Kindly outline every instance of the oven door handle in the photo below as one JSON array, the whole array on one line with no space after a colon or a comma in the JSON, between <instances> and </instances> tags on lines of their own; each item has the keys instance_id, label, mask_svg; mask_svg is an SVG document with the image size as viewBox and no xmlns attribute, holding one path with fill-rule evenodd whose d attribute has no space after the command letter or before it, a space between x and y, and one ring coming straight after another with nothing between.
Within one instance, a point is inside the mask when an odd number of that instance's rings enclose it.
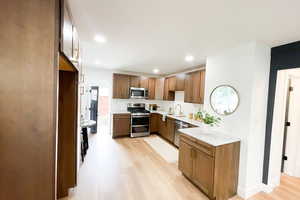
<instances>
[{"instance_id":1,"label":"oven door handle","mask_svg":"<svg viewBox=\"0 0 300 200\"><path fill-rule=\"evenodd\" d=\"M149 115L145 115L143 116L132 116L132 118L149 118Z\"/></svg>"}]
</instances>

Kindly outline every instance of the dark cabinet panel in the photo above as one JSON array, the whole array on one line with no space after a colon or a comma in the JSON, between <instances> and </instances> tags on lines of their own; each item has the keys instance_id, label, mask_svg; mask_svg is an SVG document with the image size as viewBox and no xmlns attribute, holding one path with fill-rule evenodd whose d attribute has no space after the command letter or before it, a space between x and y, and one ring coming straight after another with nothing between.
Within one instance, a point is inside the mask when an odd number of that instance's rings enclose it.
<instances>
[{"instance_id":1,"label":"dark cabinet panel","mask_svg":"<svg viewBox=\"0 0 300 200\"><path fill-rule=\"evenodd\" d=\"M174 136L175 132L174 133L175 129L175 120L171 118L167 118L167 128L166 135L166 139L172 143L174 142L174 138L175 134Z\"/></svg>"}]
</instances>

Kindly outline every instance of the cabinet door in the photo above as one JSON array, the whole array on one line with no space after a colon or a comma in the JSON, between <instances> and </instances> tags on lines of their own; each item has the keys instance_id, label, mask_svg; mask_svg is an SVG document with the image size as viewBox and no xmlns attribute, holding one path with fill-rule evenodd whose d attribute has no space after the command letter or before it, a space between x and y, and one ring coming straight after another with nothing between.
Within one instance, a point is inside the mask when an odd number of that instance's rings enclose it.
<instances>
[{"instance_id":1,"label":"cabinet door","mask_svg":"<svg viewBox=\"0 0 300 200\"><path fill-rule=\"evenodd\" d=\"M174 90L179 91L184 91L185 89L185 74L178 74L176 77L176 89Z\"/></svg>"},{"instance_id":2,"label":"cabinet door","mask_svg":"<svg viewBox=\"0 0 300 200\"><path fill-rule=\"evenodd\" d=\"M130 76L130 87L134 87L139 88L140 86L140 80L141 80L139 76Z\"/></svg>"},{"instance_id":3,"label":"cabinet door","mask_svg":"<svg viewBox=\"0 0 300 200\"><path fill-rule=\"evenodd\" d=\"M192 93L192 103L198 103L199 105L200 101L200 94L201 80L200 71L196 71L198 72L193 72L192 75L193 88Z\"/></svg>"},{"instance_id":4,"label":"cabinet door","mask_svg":"<svg viewBox=\"0 0 300 200\"><path fill-rule=\"evenodd\" d=\"M123 115L119 114L121 115L114 115L113 120L113 137L115 137L126 136L130 134L130 125L131 121L130 119L130 115Z\"/></svg>"},{"instance_id":5,"label":"cabinet door","mask_svg":"<svg viewBox=\"0 0 300 200\"><path fill-rule=\"evenodd\" d=\"M149 97L147 98L152 100L155 99L155 91L156 93L155 88L156 79L154 78L149 78L148 83L148 95Z\"/></svg>"},{"instance_id":6,"label":"cabinet door","mask_svg":"<svg viewBox=\"0 0 300 200\"><path fill-rule=\"evenodd\" d=\"M148 89L149 87L149 83L147 82L150 80L146 77L141 77L141 84L140 82L141 88L143 88Z\"/></svg>"},{"instance_id":7,"label":"cabinet door","mask_svg":"<svg viewBox=\"0 0 300 200\"><path fill-rule=\"evenodd\" d=\"M155 99L158 100L163 100L164 96L164 78L159 78L161 79L156 79L155 84Z\"/></svg>"},{"instance_id":8,"label":"cabinet door","mask_svg":"<svg viewBox=\"0 0 300 200\"><path fill-rule=\"evenodd\" d=\"M179 149L179 170L181 170L184 175L190 178L192 177L193 171L193 150L192 146L188 144L182 140L180 140Z\"/></svg>"},{"instance_id":9,"label":"cabinet door","mask_svg":"<svg viewBox=\"0 0 300 200\"><path fill-rule=\"evenodd\" d=\"M160 116L159 119L159 134L164 138L166 138L167 125L166 121L163 121L162 118L164 117Z\"/></svg>"},{"instance_id":10,"label":"cabinet door","mask_svg":"<svg viewBox=\"0 0 300 200\"><path fill-rule=\"evenodd\" d=\"M164 83L164 91L163 100L168 100L168 95L169 89L168 91L169 85L168 84L168 80L169 79L165 78Z\"/></svg>"},{"instance_id":11,"label":"cabinet door","mask_svg":"<svg viewBox=\"0 0 300 200\"><path fill-rule=\"evenodd\" d=\"M168 84L169 86L168 85L169 91L175 91L176 89L176 77L175 76L173 77L169 77L168 80Z\"/></svg>"},{"instance_id":12,"label":"cabinet door","mask_svg":"<svg viewBox=\"0 0 300 200\"><path fill-rule=\"evenodd\" d=\"M213 196L214 180L213 182L214 174L214 158L204 152L201 151L195 148L194 150L194 154L193 171L192 178L196 185L198 185L205 193L211 197Z\"/></svg>"},{"instance_id":13,"label":"cabinet door","mask_svg":"<svg viewBox=\"0 0 300 200\"><path fill-rule=\"evenodd\" d=\"M175 120L170 118L167 118L167 128L166 135L166 139L173 143L174 141L174 136L175 132L174 134L175 128Z\"/></svg>"},{"instance_id":14,"label":"cabinet door","mask_svg":"<svg viewBox=\"0 0 300 200\"><path fill-rule=\"evenodd\" d=\"M126 99L130 98L129 97L129 89L130 77L128 75L118 74L114 74L113 77L113 98Z\"/></svg>"},{"instance_id":15,"label":"cabinet door","mask_svg":"<svg viewBox=\"0 0 300 200\"><path fill-rule=\"evenodd\" d=\"M200 73L200 97L199 101L200 99L200 104L204 104L204 99L205 89L205 85L206 71L204 70L203 69Z\"/></svg>"},{"instance_id":16,"label":"cabinet door","mask_svg":"<svg viewBox=\"0 0 300 200\"><path fill-rule=\"evenodd\" d=\"M152 112L150 119L150 131L151 133L158 132L159 130L159 114L153 113Z\"/></svg>"},{"instance_id":17,"label":"cabinet door","mask_svg":"<svg viewBox=\"0 0 300 200\"><path fill-rule=\"evenodd\" d=\"M185 87L184 92L185 90L184 97L184 102L191 103L192 101L193 90L192 77L192 73L188 73L190 74L186 74L185 79Z\"/></svg>"}]
</instances>

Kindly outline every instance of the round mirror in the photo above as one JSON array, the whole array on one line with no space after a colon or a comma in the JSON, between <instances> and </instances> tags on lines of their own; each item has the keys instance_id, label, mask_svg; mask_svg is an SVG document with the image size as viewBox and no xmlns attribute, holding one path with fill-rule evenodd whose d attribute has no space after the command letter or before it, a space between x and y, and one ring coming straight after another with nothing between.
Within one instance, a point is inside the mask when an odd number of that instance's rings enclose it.
<instances>
[{"instance_id":1,"label":"round mirror","mask_svg":"<svg viewBox=\"0 0 300 200\"><path fill-rule=\"evenodd\" d=\"M221 115L229 115L235 112L239 104L239 99L238 92L232 87L228 85L220 85L213 90L210 96L210 103L213 110L217 113Z\"/></svg>"}]
</instances>

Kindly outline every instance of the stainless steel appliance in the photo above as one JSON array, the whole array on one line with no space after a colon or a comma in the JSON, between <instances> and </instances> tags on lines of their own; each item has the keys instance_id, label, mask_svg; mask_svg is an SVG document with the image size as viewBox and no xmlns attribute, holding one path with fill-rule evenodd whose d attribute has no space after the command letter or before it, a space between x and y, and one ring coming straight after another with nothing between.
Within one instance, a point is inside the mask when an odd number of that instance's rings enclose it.
<instances>
[{"instance_id":1,"label":"stainless steel appliance","mask_svg":"<svg viewBox=\"0 0 300 200\"><path fill-rule=\"evenodd\" d=\"M145 109L145 104L141 103L130 103L127 105L127 109L131 114L131 137L138 137L150 135L150 112Z\"/></svg>"},{"instance_id":2,"label":"stainless steel appliance","mask_svg":"<svg viewBox=\"0 0 300 200\"><path fill-rule=\"evenodd\" d=\"M147 99L148 97L148 90L144 88L139 88L131 87L130 90L130 98L133 99Z\"/></svg>"},{"instance_id":3,"label":"stainless steel appliance","mask_svg":"<svg viewBox=\"0 0 300 200\"><path fill-rule=\"evenodd\" d=\"M177 130L180 129L189 128L189 124L178 120L176 120L175 123L175 133L174 142L175 146L179 147L179 141L180 137L178 136L182 133Z\"/></svg>"}]
</instances>

